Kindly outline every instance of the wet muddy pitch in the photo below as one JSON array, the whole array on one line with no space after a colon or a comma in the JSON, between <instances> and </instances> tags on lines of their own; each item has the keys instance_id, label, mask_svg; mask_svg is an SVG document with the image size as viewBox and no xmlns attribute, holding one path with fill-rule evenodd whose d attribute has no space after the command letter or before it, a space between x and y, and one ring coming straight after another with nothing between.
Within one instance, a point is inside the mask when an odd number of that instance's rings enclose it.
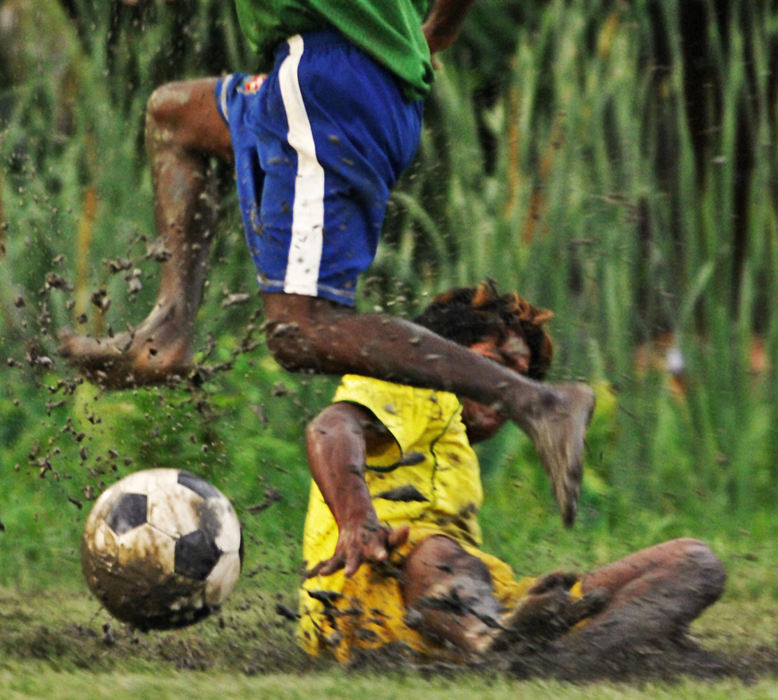
<instances>
[{"instance_id":1,"label":"wet muddy pitch","mask_svg":"<svg viewBox=\"0 0 778 700\"><path fill-rule=\"evenodd\" d=\"M113 619L85 592L28 595L5 592L0 595L0 650L1 657L24 664L47 663L58 669L80 669L97 673L113 671L128 672L153 665L161 671L211 671L251 676L274 673L311 673L334 667L333 661L309 658L296 644L291 596L242 590L219 613L182 631L142 633ZM699 638L687 638L681 643L660 645L644 643L603 655L593 653L562 661L540 653L511 656L510 652L482 661L459 665L411 659L393 650L362 656L343 669L345 673L400 672L430 677L496 673L517 680L550 678L579 683L614 681L639 684L646 682L672 683L685 677L714 683L728 678L750 683L778 677L778 643L771 638L750 639L722 625L739 616L741 603L723 603L726 609L721 621L707 620Z\"/></svg>"}]
</instances>

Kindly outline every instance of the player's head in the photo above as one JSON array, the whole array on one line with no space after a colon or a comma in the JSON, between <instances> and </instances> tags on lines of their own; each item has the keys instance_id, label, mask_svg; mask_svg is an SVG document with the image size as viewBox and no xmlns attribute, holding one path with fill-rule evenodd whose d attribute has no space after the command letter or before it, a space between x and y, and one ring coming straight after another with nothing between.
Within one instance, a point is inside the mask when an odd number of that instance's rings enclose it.
<instances>
[{"instance_id":1,"label":"player's head","mask_svg":"<svg viewBox=\"0 0 778 700\"><path fill-rule=\"evenodd\" d=\"M437 295L417 318L415 322L450 340L469 347L488 339L494 339L498 345L506 341L512 333L521 337L528 346L530 355L527 376L539 380L544 378L550 366L553 356L553 343L543 324L553 316L552 311L534 306L516 293L500 294L492 280L473 287L456 288Z\"/></svg>"}]
</instances>

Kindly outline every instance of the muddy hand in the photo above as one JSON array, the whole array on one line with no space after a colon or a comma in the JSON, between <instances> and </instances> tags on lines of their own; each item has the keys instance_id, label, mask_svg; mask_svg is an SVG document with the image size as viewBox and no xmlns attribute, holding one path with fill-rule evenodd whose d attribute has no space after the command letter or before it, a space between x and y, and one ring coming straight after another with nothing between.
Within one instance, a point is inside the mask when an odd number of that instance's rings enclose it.
<instances>
[{"instance_id":1,"label":"muddy hand","mask_svg":"<svg viewBox=\"0 0 778 700\"><path fill-rule=\"evenodd\" d=\"M306 578L317 576L327 576L343 568L345 576L350 577L360 568L363 563L380 563L387 560L391 550L405 543L409 534L408 525L396 530L383 526L378 526L370 524L364 524L357 527L345 528L340 531L335 553L331 558L321 561L305 573Z\"/></svg>"}]
</instances>

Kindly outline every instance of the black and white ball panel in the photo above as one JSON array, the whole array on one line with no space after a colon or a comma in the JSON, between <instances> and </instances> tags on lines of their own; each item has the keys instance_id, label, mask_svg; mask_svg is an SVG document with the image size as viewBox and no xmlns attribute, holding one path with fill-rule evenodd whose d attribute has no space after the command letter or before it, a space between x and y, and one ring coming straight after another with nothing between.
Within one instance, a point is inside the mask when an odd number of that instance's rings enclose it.
<instances>
[{"instance_id":1,"label":"black and white ball panel","mask_svg":"<svg viewBox=\"0 0 778 700\"><path fill-rule=\"evenodd\" d=\"M177 483L169 485L163 490L155 490L148 493L147 514L147 521L151 526L172 537L178 537L199 529L199 510L204 501L202 497L190 489Z\"/></svg>"},{"instance_id":2,"label":"black and white ball panel","mask_svg":"<svg viewBox=\"0 0 778 700\"><path fill-rule=\"evenodd\" d=\"M117 535L121 535L126 532L145 523L147 519L147 504L148 498L146 494L132 493L122 493L117 499L106 518L106 523Z\"/></svg>"},{"instance_id":3,"label":"black and white ball panel","mask_svg":"<svg viewBox=\"0 0 778 700\"><path fill-rule=\"evenodd\" d=\"M185 471L179 471L177 478L178 483L190 489L199 495L204 499L221 497L222 495L214 486L200 477Z\"/></svg>"},{"instance_id":4,"label":"black and white ball panel","mask_svg":"<svg viewBox=\"0 0 778 700\"><path fill-rule=\"evenodd\" d=\"M241 547L241 528L235 512L229 500L217 491L218 496L208 497L199 507L199 518L200 528L204 530L222 552L237 552Z\"/></svg>"},{"instance_id":5,"label":"black and white ball panel","mask_svg":"<svg viewBox=\"0 0 778 700\"><path fill-rule=\"evenodd\" d=\"M179 574L195 580L204 581L218 561L222 553L213 540L204 530L198 529L180 537L175 541L174 563L174 570Z\"/></svg>"}]
</instances>

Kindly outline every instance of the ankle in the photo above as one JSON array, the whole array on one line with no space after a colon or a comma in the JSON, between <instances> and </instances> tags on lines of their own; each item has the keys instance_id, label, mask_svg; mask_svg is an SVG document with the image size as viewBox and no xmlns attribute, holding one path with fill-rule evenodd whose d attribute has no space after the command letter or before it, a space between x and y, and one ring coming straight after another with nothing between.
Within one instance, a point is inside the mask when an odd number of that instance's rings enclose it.
<instances>
[{"instance_id":1,"label":"ankle","mask_svg":"<svg viewBox=\"0 0 778 700\"><path fill-rule=\"evenodd\" d=\"M517 425L532 437L538 425L544 421L548 416L558 414L566 404L565 396L555 387L548 385L540 385L534 392L520 391L513 406L514 419Z\"/></svg>"}]
</instances>

